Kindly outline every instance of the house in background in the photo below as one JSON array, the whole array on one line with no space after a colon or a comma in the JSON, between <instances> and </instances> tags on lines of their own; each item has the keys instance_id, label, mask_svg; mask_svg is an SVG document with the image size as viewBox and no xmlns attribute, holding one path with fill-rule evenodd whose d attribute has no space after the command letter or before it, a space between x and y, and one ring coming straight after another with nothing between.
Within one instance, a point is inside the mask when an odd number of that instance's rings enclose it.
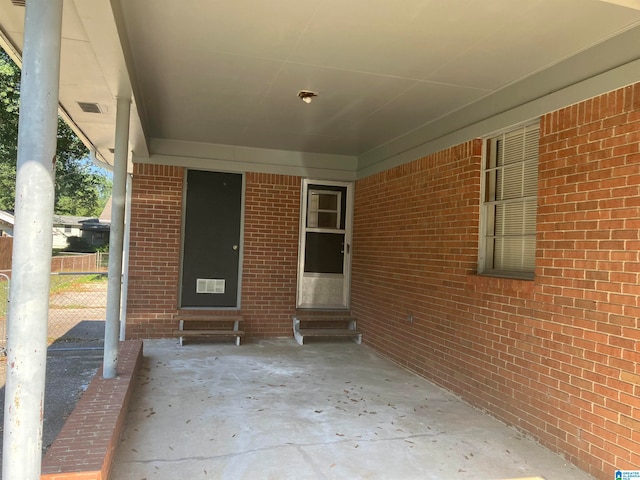
<instances>
[{"instance_id":1,"label":"house in background","mask_svg":"<svg viewBox=\"0 0 640 480\"><path fill-rule=\"evenodd\" d=\"M255 338L292 336L291 317L302 312L329 310L355 314L365 344L531 436L598 478L612 478L615 469L640 469L640 407L640 324L640 37L640 5L632 0L541 0L524 4L508 0L428 2L315 1L205 2L69 0L64 3L60 103L73 126L105 162L113 163L116 98L132 98L129 144L132 180L127 316L128 338L171 337L178 312L241 313L247 336ZM0 39L20 57L24 11L18 1L0 3Z\"/></svg>"},{"instance_id":2,"label":"house in background","mask_svg":"<svg viewBox=\"0 0 640 480\"><path fill-rule=\"evenodd\" d=\"M98 219L92 218L82 222L80 229L81 231L81 238L87 242L90 246L98 248L108 245L109 241L110 224L102 222Z\"/></svg>"},{"instance_id":3,"label":"house in background","mask_svg":"<svg viewBox=\"0 0 640 480\"><path fill-rule=\"evenodd\" d=\"M69 237L77 237L83 240L89 247L101 247L108 245L109 241L111 214L111 206L112 200L110 196L98 218L93 217L58 215L54 215L53 220L53 249L64 249L69 247Z\"/></svg>"},{"instance_id":4,"label":"house in background","mask_svg":"<svg viewBox=\"0 0 640 480\"><path fill-rule=\"evenodd\" d=\"M54 249L65 249L68 245L68 239L71 237L81 237L81 230L82 222L89 220L89 217L74 216L58 215L54 215L53 224L53 241L52 245Z\"/></svg>"},{"instance_id":5,"label":"house in background","mask_svg":"<svg viewBox=\"0 0 640 480\"><path fill-rule=\"evenodd\" d=\"M69 239L72 237L81 238L89 247L101 247L108 244L109 240L109 236L110 224L104 222L98 218L92 217L58 215L54 215L53 230L53 249L66 249L69 245Z\"/></svg>"},{"instance_id":6,"label":"house in background","mask_svg":"<svg viewBox=\"0 0 640 480\"><path fill-rule=\"evenodd\" d=\"M99 218L91 217L58 215L54 215L52 234L52 245L54 249L62 249L67 248L69 244L68 239L71 237L78 237L83 239L90 245L94 247L100 247L108 244L109 240L111 199L110 198ZM14 217L11 213L0 210L0 236L13 236Z\"/></svg>"},{"instance_id":7,"label":"house in background","mask_svg":"<svg viewBox=\"0 0 640 480\"><path fill-rule=\"evenodd\" d=\"M87 219L81 223L81 238L85 240L90 246L98 248L108 246L109 242L111 218L112 199L110 196L99 217Z\"/></svg>"},{"instance_id":8,"label":"house in background","mask_svg":"<svg viewBox=\"0 0 640 480\"><path fill-rule=\"evenodd\" d=\"M13 236L14 218L13 214L5 211L0 210L0 236Z\"/></svg>"}]
</instances>

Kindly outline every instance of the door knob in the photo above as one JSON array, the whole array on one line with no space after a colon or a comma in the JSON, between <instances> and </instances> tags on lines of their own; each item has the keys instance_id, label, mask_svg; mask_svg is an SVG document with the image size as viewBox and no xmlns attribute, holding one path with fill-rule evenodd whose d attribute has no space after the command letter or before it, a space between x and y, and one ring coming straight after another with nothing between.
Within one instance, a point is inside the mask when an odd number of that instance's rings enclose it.
<instances>
[{"instance_id":1,"label":"door knob","mask_svg":"<svg viewBox=\"0 0 640 480\"><path fill-rule=\"evenodd\" d=\"M239 245L233 245L232 248L234 251L237 251L239 247L237 246Z\"/></svg>"}]
</instances>

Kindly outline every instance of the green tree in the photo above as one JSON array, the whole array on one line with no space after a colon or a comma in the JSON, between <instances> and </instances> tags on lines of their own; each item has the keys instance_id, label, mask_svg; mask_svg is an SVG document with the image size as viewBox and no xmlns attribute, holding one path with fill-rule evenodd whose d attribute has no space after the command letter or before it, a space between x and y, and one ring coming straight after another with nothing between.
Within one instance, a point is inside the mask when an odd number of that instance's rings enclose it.
<instances>
[{"instance_id":1,"label":"green tree","mask_svg":"<svg viewBox=\"0 0 640 480\"><path fill-rule=\"evenodd\" d=\"M0 48L0 209L7 210L13 210L15 190L15 166L17 154L18 117L20 72L3 50Z\"/></svg>"},{"instance_id":2,"label":"green tree","mask_svg":"<svg viewBox=\"0 0 640 480\"><path fill-rule=\"evenodd\" d=\"M63 120L59 118L57 136L55 196L55 213L61 215L98 216L111 193L111 179L88 161L88 150ZM20 81L20 70L6 53L0 48L0 209L12 211L14 206L18 135Z\"/></svg>"}]
</instances>

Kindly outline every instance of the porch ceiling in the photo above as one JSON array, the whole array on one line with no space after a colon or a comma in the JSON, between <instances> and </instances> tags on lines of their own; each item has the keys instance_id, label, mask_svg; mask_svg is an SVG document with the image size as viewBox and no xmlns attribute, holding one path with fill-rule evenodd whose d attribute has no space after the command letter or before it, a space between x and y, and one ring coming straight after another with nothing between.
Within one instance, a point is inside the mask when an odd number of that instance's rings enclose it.
<instances>
[{"instance_id":1,"label":"porch ceiling","mask_svg":"<svg viewBox=\"0 0 640 480\"><path fill-rule=\"evenodd\" d=\"M633 0L531 0L523 3L510 0L402 0L239 0L235 1L157 0L65 0L60 103L85 138L111 164L116 95L134 93L131 147L137 155L148 156L152 139L355 156L362 156L410 134L409 142L399 142L393 154L421 143L415 132L438 131L437 123L450 118L446 133L464 127L469 117L454 112L473 112L474 119L486 117L638 59L637 47L620 41L622 35L640 32L640 2ZM5 43L21 52L24 9L7 0L0 0L0 26ZM310 105L301 102L296 93L304 88L320 94ZM77 102L96 102L103 113L82 112ZM627 48L603 48L615 39ZM530 88L534 77L539 90Z\"/></svg>"}]
</instances>

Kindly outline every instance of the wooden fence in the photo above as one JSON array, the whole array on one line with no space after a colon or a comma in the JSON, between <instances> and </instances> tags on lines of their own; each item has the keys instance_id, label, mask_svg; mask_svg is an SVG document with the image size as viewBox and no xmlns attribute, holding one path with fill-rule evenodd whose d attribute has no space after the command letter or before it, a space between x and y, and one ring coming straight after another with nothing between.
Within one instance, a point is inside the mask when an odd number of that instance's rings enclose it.
<instances>
[{"instance_id":1,"label":"wooden fence","mask_svg":"<svg viewBox=\"0 0 640 480\"><path fill-rule=\"evenodd\" d=\"M5 271L11 270L11 260L13 241L13 237L8 237L2 236L0 239L0 272Z\"/></svg>"},{"instance_id":2,"label":"wooden fence","mask_svg":"<svg viewBox=\"0 0 640 480\"><path fill-rule=\"evenodd\" d=\"M98 270L96 253L82 253L80 254L73 254L61 255L53 257L51 269L52 272L92 272ZM6 273L11 271L11 262L13 239L12 237L0 237L0 272Z\"/></svg>"}]
</instances>

